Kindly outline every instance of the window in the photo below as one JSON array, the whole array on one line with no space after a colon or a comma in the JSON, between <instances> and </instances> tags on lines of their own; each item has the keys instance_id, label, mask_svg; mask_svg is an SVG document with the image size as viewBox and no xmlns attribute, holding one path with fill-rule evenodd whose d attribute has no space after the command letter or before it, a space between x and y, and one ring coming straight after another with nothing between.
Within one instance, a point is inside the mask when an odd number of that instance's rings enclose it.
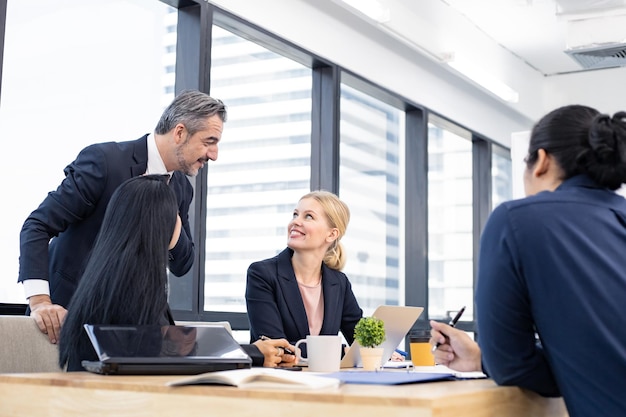
<instances>
[{"instance_id":1,"label":"window","mask_svg":"<svg viewBox=\"0 0 626 417\"><path fill-rule=\"evenodd\" d=\"M199 261L185 278L171 280L170 304L178 319L229 320L235 329L246 330L245 283L248 264L273 256L286 247L287 225L298 199L319 183L332 187L349 206L353 215L343 242L349 258L344 270L366 315L380 304L408 304L428 306L420 325L427 326L426 318L445 318L466 304L465 322L473 320L473 275L479 226L491 208L512 197L512 165L509 151L398 95L376 86L377 80L365 80L332 63L271 34L272 27L259 28L215 6L212 2L193 0L181 12L157 0L114 0L98 3L67 0L63 3L34 0L8 2L0 114L0 135L6 142L0 161L7 171L18 173L18 179L5 183L6 194L21 196L1 219L0 251L7 279L0 280L0 302L24 302L22 288L10 278L18 275L19 233L23 220L63 178L63 169L83 147L94 142L131 140L152 131L162 111L184 85L206 89L226 103L229 112L218 159L194 180L195 200L190 212ZM206 19L212 17L210 55L199 54L197 46L208 43ZM492 183L484 184L477 178L489 178ZM188 40L177 45L177 36Z\"/></svg>"},{"instance_id":2,"label":"window","mask_svg":"<svg viewBox=\"0 0 626 417\"><path fill-rule=\"evenodd\" d=\"M492 154L492 208L496 207L501 203L512 199L512 164L509 151L496 145L492 145L493 149Z\"/></svg>"},{"instance_id":3,"label":"window","mask_svg":"<svg viewBox=\"0 0 626 417\"><path fill-rule=\"evenodd\" d=\"M99 2L30 0L31 1L8 1L2 77L2 104L0 108L0 137L4 138L4 149L0 156L0 163L6 173L16 173L16 179L4 183L5 195L20 196L4 207L5 213L0 219L0 250L4 277L0 282L0 302L25 303L22 286L17 284L19 251L19 236L23 221L64 178L63 170L85 146L95 142L133 140L153 130L164 107L172 98L164 92L168 81L164 75L166 63L176 61L173 52L167 53L164 43L175 44L175 35L167 34L167 27L177 20L175 10L158 1L132 0Z\"/></svg>"},{"instance_id":4,"label":"window","mask_svg":"<svg viewBox=\"0 0 626 417\"><path fill-rule=\"evenodd\" d=\"M340 156L340 198L347 203L351 211L351 218L346 235L342 241L349 257L344 271L351 281L354 292L365 315L371 314L376 307L383 304L394 305L404 304L404 285L401 262L403 255L401 240L403 188L401 182L403 173L400 155L404 139L404 114L399 110L371 96L365 94L343 83L341 87Z\"/></svg>"},{"instance_id":5,"label":"window","mask_svg":"<svg viewBox=\"0 0 626 417\"><path fill-rule=\"evenodd\" d=\"M299 198L310 190L311 125L311 98L312 74L310 69L217 26L213 26L212 64L211 73L211 95L224 101L227 106L228 113L217 161L208 165L208 171L205 284L204 289L204 309L213 311L246 312L245 293L246 271L250 263L273 256L286 247L288 222Z\"/></svg>"},{"instance_id":6,"label":"window","mask_svg":"<svg viewBox=\"0 0 626 417\"><path fill-rule=\"evenodd\" d=\"M470 133L438 117L431 115L428 128L428 156L429 160L428 179L428 260L429 317L434 318L446 318L464 305L468 308L463 319L471 319L473 302L473 220L472 145Z\"/></svg>"}]
</instances>

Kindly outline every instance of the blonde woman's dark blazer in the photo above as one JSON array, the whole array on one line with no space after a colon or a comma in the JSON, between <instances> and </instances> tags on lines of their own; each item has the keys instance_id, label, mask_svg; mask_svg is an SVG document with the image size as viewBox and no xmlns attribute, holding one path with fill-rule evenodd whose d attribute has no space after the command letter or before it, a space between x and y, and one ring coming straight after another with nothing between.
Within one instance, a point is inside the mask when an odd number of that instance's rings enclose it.
<instances>
[{"instance_id":1,"label":"blonde woman's dark blazer","mask_svg":"<svg viewBox=\"0 0 626 417\"><path fill-rule=\"evenodd\" d=\"M251 343L263 335L272 338L285 338L292 344L308 335L309 331L308 319L291 262L293 251L288 248L272 258L252 263L249 267L247 273L246 299L247 309L250 325ZM337 335L340 330L350 345L353 340L354 328L362 316L362 312L352 291L351 284L346 275L339 271L331 269L322 263L322 289L324 300L324 317L320 335Z\"/></svg>"}]
</instances>

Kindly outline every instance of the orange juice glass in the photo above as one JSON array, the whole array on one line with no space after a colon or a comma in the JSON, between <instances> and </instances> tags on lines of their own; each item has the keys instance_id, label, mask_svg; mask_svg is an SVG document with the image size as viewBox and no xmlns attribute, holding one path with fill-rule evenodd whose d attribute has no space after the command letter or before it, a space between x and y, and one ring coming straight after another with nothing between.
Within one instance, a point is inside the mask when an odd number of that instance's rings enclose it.
<instances>
[{"instance_id":1,"label":"orange juice glass","mask_svg":"<svg viewBox=\"0 0 626 417\"><path fill-rule=\"evenodd\" d=\"M435 366L434 356L431 352L431 346L429 343L429 336L421 335L409 335L410 346L410 350L411 360L414 366Z\"/></svg>"}]
</instances>

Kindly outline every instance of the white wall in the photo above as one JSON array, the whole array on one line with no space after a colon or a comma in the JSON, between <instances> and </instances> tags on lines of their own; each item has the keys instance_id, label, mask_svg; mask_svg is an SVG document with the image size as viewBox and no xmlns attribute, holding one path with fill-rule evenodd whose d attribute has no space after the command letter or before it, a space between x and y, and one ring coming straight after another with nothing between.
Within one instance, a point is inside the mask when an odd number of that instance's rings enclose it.
<instances>
[{"instance_id":1,"label":"white wall","mask_svg":"<svg viewBox=\"0 0 626 417\"><path fill-rule=\"evenodd\" d=\"M626 67L616 68L561 75L557 77L546 77L546 108L551 109L568 104L579 104L593 107L601 112L612 114L618 111L626 111L626 102L624 98L624 84L626 80Z\"/></svg>"}]
</instances>

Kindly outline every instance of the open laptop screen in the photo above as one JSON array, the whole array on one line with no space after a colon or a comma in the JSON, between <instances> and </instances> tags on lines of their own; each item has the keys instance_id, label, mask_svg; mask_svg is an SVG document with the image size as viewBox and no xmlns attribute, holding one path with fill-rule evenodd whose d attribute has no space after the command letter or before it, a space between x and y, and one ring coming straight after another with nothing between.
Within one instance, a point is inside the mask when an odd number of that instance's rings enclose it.
<instances>
[{"instance_id":1,"label":"open laptop screen","mask_svg":"<svg viewBox=\"0 0 626 417\"><path fill-rule=\"evenodd\" d=\"M107 364L105 370L117 370L121 367L133 365L134 372L141 373L140 365L150 365L149 373L159 373L160 368L165 373L195 373L195 370L185 369L186 365L198 369L214 370L233 369L251 366L251 359L227 330L221 325L175 326L92 325L87 323L84 327L98 356L100 364ZM94 363L90 363L91 371L103 373Z\"/></svg>"}]
</instances>

